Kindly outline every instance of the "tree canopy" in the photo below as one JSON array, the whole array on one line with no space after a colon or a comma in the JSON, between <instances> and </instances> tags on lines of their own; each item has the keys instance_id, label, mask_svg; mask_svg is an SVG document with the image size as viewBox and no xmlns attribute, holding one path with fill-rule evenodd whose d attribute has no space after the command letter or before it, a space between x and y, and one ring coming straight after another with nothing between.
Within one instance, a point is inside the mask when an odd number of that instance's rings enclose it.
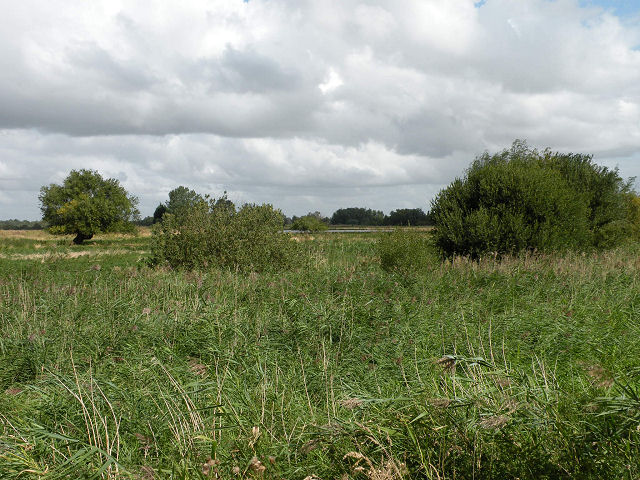
<instances>
[{"instance_id":1,"label":"tree canopy","mask_svg":"<svg viewBox=\"0 0 640 480\"><path fill-rule=\"evenodd\" d=\"M293 230L297 230L314 233L324 231L328 229L327 223L323 221L321 216L318 211L304 216L294 219L289 227ZM319 215L315 215L316 212Z\"/></svg>"},{"instance_id":2,"label":"tree canopy","mask_svg":"<svg viewBox=\"0 0 640 480\"><path fill-rule=\"evenodd\" d=\"M162 221L163 215L167 212L167 208L164 204L160 203L156 208L154 211L153 216L153 224L157 223Z\"/></svg>"},{"instance_id":3,"label":"tree canopy","mask_svg":"<svg viewBox=\"0 0 640 480\"><path fill-rule=\"evenodd\" d=\"M370 225L368 226L382 225L384 218L384 213L381 211L374 210L367 208L355 207L336 209L331 218L331 224L336 225Z\"/></svg>"},{"instance_id":4,"label":"tree canopy","mask_svg":"<svg viewBox=\"0 0 640 480\"><path fill-rule=\"evenodd\" d=\"M618 244L632 234L631 208L633 204L630 181L624 181L615 170L596 165L590 155L531 150L523 141L516 141L511 148L493 155L486 153L478 157L471 165L463 178L458 178L434 199L430 213L436 226L435 237L436 244L445 256L466 255L477 257L487 253L509 254L525 250L543 251L569 249L607 248Z\"/></svg>"},{"instance_id":5,"label":"tree canopy","mask_svg":"<svg viewBox=\"0 0 640 480\"><path fill-rule=\"evenodd\" d=\"M170 213L178 216L186 210L205 200L203 197L195 191L184 186L179 186L168 193L169 199L165 204L166 213Z\"/></svg>"},{"instance_id":6,"label":"tree canopy","mask_svg":"<svg viewBox=\"0 0 640 480\"><path fill-rule=\"evenodd\" d=\"M96 171L81 169L83 170L72 170L61 185L51 184L40 189L39 199L44 220L49 226L49 231L54 234L75 234L74 243L80 244L85 240L92 238L94 234L104 232L125 232L130 231L134 228L131 222L138 217L137 198L129 195L116 179L105 179Z\"/></svg>"},{"instance_id":7,"label":"tree canopy","mask_svg":"<svg viewBox=\"0 0 640 480\"><path fill-rule=\"evenodd\" d=\"M413 209L398 209L390 212L390 214L384 218L384 224L392 226L422 226L430 224L429 216L420 208L415 208Z\"/></svg>"}]
</instances>

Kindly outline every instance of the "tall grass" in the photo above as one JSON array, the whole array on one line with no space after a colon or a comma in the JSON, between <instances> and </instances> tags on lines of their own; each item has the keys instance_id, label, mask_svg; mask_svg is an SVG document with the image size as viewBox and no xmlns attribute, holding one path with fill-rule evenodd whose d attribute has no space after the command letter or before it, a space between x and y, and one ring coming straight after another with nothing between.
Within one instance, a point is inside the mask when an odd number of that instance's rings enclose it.
<instances>
[{"instance_id":1,"label":"tall grass","mask_svg":"<svg viewBox=\"0 0 640 480\"><path fill-rule=\"evenodd\" d=\"M148 239L100 239L86 247L105 254L70 257L67 245L57 245L58 254L36 259L23 257L0 258L0 478L359 478L377 480L408 478L638 478L640 453L638 309L640 305L638 246L629 246L603 254L527 256L498 259L436 261L417 272L383 271L380 267L376 234L343 237L326 235L300 243L305 259L290 271L240 274L229 270L177 271L147 267ZM20 254L38 253L36 246L20 245Z\"/></svg>"}]
</instances>

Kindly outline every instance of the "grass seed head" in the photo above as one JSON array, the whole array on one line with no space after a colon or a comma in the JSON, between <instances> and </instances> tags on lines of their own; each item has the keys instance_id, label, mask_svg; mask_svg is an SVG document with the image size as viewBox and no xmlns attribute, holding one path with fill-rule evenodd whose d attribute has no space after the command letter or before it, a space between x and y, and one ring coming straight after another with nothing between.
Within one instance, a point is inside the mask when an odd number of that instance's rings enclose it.
<instances>
[{"instance_id":1,"label":"grass seed head","mask_svg":"<svg viewBox=\"0 0 640 480\"><path fill-rule=\"evenodd\" d=\"M482 428L498 430L504 426L508 422L509 418L505 416L501 415L486 417L479 422L479 424Z\"/></svg>"},{"instance_id":2,"label":"grass seed head","mask_svg":"<svg viewBox=\"0 0 640 480\"><path fill-rule=\"evenodd\" d=\"M261 474L267 469L264 465L258 458L254 456L251 460L249 464L249 468L254 472L260 474Z\"/></svg>"},{"instance_id":3,"label":"grass seed head","mask_svg":"<svg viewBox=\"0 0 640 480\"><path fill-rule=\"evenodd\" d=\"M455 373L456 361L454 357L448 356L443 356L434 362L442 368L444 373Z\"/></svg>"},{"instance_id":4,"label":"grass seed head","mask_svg":"<svg viewBox=\"0 0 640 480\"><path fill-rule=\"evenodd\" d=\"M347 398L340 401L340 405L345 408L349 410L352 410L358 408L362 406L364 402L361 399L353 397L354 398Z\"/></svg>"}]
</instances>

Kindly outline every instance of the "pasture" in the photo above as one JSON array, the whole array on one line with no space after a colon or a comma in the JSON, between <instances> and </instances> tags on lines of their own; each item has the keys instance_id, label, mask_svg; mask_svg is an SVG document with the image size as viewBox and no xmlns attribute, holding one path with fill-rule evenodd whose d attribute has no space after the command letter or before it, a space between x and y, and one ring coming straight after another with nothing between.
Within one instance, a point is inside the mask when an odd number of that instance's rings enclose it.
<instances>
[{"instance_id":1,"label":"pasture","mask_svg":"<svg viewBox=\"0 0 640 480\"><path fill-rule=\"evenodd\" d=\"M417 272L388 273L381 269L375 244L384 233L298 235L303 254L297 266L281 273L246 274L225 270L184 271L148 266L149 236L99 235L82 246L40 232L0 233L0 478L275 479L367 479L640 478L640 246L631 243L613 251L443 262L434 253L429 264Z\"/></svg>"}]
</instances>

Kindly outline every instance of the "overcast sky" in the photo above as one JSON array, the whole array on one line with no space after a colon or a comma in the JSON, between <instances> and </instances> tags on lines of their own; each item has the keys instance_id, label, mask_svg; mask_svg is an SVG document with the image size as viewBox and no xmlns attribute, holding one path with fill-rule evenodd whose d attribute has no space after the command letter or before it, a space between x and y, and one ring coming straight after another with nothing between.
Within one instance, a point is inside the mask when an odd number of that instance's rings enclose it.
<instances>
[{"instance_id":1,"label":"overcast sky","mask_svg":"<svg viewBox=\"0 0 640 480\"><path fill-rule=\"evenodd\" d=\"M216 196L226 190L235 202L270 202L290 215L319 210L328 216L339 207L362 206L384 210L420 207L426 210L435 193L461 174L478 153L499 151L518 137L537 147L593 154L598 163L619 168L623 177L640 176L640 3L636 0L484 0L402 0L358 1L308 0L132 1L0 0L0 218L40 219L38 192L42 185L61 182L71 169L89 168L118 179L128 191L139 197L142 216L148 215L179 184Z\"/></svg>"}]
</instances>

